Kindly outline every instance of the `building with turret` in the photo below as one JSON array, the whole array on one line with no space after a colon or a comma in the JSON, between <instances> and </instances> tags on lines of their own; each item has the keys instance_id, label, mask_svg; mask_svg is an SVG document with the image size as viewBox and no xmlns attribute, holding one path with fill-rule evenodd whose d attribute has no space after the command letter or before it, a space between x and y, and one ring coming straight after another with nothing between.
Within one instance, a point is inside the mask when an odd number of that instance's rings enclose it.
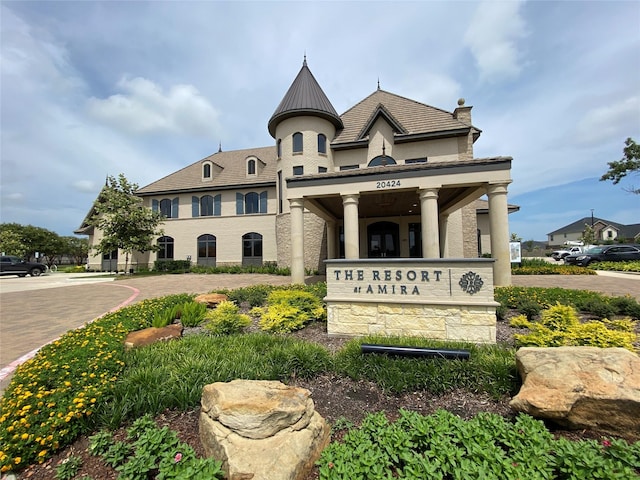
<instances>
[{"instance_id":1,"label":"building with turret","mask_svg":"<svg viewBox=\"0 0 640 480\"><path fill-rule=\"evenodd\" d=\"M325 258L471 258L490 252L495 259L494 282L498 285L510 283L508 212L517 209L506 202L512 158L508 157L474 158L473 145L482 132L471 123L471 108L461 99L451 113L378 88L340 116L314 77L306 61L267 124L275 143L271 146L215 153L137 190L147 206L164 214L164 236L158 239L159 252L134 255L134 263L151 266L157 260L189 260L198 265L246 265L272 263L291 268L293 282L303 281L306 271L323 271ZM105 257L91 257L90 266L98 269L117 264L116 252ZM84 224L75 232L89 235L91 243L98 241L100 233Z\"/></svg>"}]
</instances>

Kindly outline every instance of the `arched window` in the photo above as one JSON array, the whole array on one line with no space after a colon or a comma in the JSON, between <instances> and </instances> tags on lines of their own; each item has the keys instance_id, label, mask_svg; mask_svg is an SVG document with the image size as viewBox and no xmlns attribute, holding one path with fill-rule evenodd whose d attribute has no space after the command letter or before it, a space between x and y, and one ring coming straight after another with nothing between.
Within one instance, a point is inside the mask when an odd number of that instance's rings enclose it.
<instances>
[{"instance_id":1,"label":"arched window","mask_svg":"<svg viewBox=\"0 0 640 480\"><path fill-rule=\"evenodd\" d=\"M211 177L211 164L207 163L206 162L203 166L203 178L206 179L210 179Z\"/></svg>"},{"instance_id":2,"label":"arched window","mask_svg":"<svg viewBox=\"0 0 640 480\"><path fill-rule=\"evenodd\" d=\"M247 174L250 175L255 175L256 173L256 160L254 159L249 159L247 163Z\"/></svg>"},{"instance_id":3,"label":"arched window","mask_svg":"<svg viewBox=\"0 0 640 480\"><path fill-rule=\"evenodd\" d=\"M152 210L155 212L160 212L161 215L166 218L178 218L179 206L179 197L176 197L172 199L163 199L159 201L155 199L152 200Z\"/></svg>"},{"instance_id":4,"label":"arched window","mask_svg":"<svg viewBox=\"0 0 640 480\"><path fill-rule=\"evenodd\" d=\"M281 158L281 156L282 150L281 152L282 147L281 143L282 141L283 140L279 139L277 141L277 158Z\"/></svg>"},{"instance_id":5,"label":"arched window","mask_svg":"<svg viewBox=\"0 0 640 480\"><path fill-rule=\"evenodd\" d=\"M236 214L241 215L246 214L267 213L268 204L267 199L267 190L259 193L255 192L249 192L245 194L238 192L236 194Z\"/></svg>"},{"instance_id":6,"label":"arched window","mask_svg":"<svg viewBox=\"0 0 640 480\"><path fill-rule=\"evenodd\" d=\"M214 213L214 198L210 195L205 195L200 198L200 216L212 216Z\"/></svg>"},{"instance_id":7,"label":"arched window","mask_svg":"<svg viewBox=\"0 0 640 480\"><path fill-rule=\"evenodd\" d=\"M370 167L378 166L395 165L396 161L391 157L386 155L379 155L371 160L368 165Z\"/></svg>"},{"instance_id":8,"label":"arched window","mask_svg":"<svg viewBox=\"0 0 640 480\"><path fill-rule=\"evenodd\" d=\"M216 237L212 235L208 234L202 234L197 239L198 253L197 264L205 266L215 266L216 262Z\"/></svg>"},{"instance_id":9,"label":"arched window","mask_svg":"<svg viewBox=\"0 0 640 480\"><path fill-rule=\"evenodd\" d=\"M303 134L299 132L297 132L293 134L293 153L302 153L303 151Z\"/></svg>"},{"instance_id":10,"label":"arched window","mask_svg":"<svg viewBox=\"0 0 640 480\"><path fill-rule=\"evenodd\" d=\"M160 260L172 260L174 257L174 239L169 236L163 236L158 239L158 243L159 249L157 258Z\"/></svg>"},{"instance_id":11,"label":"arched window","mask_svg":"<svg viewBox=\"0 0 640 480\"><path fill-rule=\"evenodd\" d=\"M259 213L259 197L258 193L254 192L250 192L245 195L244 203L245 201L244 209L244 213L246 214Z\"/></svg>"},{"instance_id":12,"label":"arched window","mask_svg":"<svg viewBox=\"0 0 640 480\"><path fill-rule=\"evenodd\" d=\"M243 244L243 265L262 265L262 235L254 232L245 234L242 238Z\"/></svg>"},{"instance_id":13,"label":"arched window","mask_svg":"<svg viewBox=\"0 0 640 480\"><path fill-rule=\"evenodd\" d=\"M326 154L326 136L323 134L318 134L318 153L325 154Z\"/></svg>"}]
</instances>

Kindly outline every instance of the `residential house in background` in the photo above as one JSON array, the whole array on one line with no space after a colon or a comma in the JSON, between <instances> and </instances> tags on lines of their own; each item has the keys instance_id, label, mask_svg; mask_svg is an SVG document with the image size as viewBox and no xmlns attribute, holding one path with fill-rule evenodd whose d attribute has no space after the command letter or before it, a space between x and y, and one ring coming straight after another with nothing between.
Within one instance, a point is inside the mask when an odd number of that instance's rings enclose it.
<instances>
[{"instance_id":1,"label":"residential house in background","mask_svg":"<svg viewBox=\"0 0 640 480\"><path fill-rule=\"evenodd\" d=\"M592 226L594 231L595 237L598 242L616 242L627 243L640 242L640 223L635 224L625 225L595 217L585 217L561 228L547 234L549 245L561 245L568 241L579 241L582 236L586 226Z\"/></svg>"},{"instance_id":2,"label":"residential house in background","mask_svg":"<svg viewBox=\"0 0 640 480\"><path fill-rule=\"evenodd\" d=\"M305 58L301 69L267 124L275 143L271 146L214 153L136 191L148 207L164 214L164 236L158 239L159 252L134 255L133 264L151 266L157 260L189 260L198 265L259 265L268 262L291 268L293 281L300 281L306 269L323 271L325 258L472 258L489 251L495 259L494 283L507 285L510 281L508 212L516 210L506 202L512 159L508 157L473 158L473 145L482 132L471 121L471 108L461 98L453 113L378 89L339 116L309 69ZM113 265L118 251L104 257L92 256L88 263L93 269ZM100 234L85 223L75 232L89 235L91 245L100 240Z\"/></svg>"}]
</instances>

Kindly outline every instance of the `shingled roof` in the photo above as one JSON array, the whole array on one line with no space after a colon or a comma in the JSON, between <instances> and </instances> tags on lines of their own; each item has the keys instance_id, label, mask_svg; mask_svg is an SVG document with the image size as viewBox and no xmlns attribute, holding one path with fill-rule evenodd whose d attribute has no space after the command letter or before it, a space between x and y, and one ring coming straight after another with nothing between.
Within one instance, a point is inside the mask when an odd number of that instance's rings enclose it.
<instances>
[{"instance_id":1,"label":"shingled roof","mask_svg":"<svg viewBox=\"0 0 640 480\"><path fill-rule=\"evenodd\" d=\"M257 185L275 184L276 176L276 146L255 148L215 153L159 180L137 190L137 194L143 196L164 193L218 189L223 189L249 187ZM255 157L263 164L256 169L256 175L247 176L246 158ZM212 180L202 181L202 164L207 161L212 162L214 167L212 171Z\"/></svg>"},{"instance_id":2,"label":"shingled roof","mask_svg":"<svg viewBox=\"0 0 640 480\"><path fill-rule=\"evenodd\" d=\"M331 144L337 146L342 143L356 142L367 138L370 128L379 116L383 116L394 128L397 141L404 137L408 140L416 136L441 133L460 134L468 133L470 127L479 134L480 130L455 118L452 113L379 89L367 97L341 115L344 129L338 132Z\"/></svg>"},{"instance_id":3,"label":"shingled roof","mask_svg":"<svg viewBox=\"0 0 640 480\"><path fill-rule=\"evenodd\" d=\"M278 124L282 121L293 116L302 115L308 115L321 117L330 121L340 130L343 126L340 117L318 83L308 67L305 57L303 65L300 71L282 100L276 109L268 123L268 129L271 136L275 138L275 131Z\"/></svg>"}]
</instances>

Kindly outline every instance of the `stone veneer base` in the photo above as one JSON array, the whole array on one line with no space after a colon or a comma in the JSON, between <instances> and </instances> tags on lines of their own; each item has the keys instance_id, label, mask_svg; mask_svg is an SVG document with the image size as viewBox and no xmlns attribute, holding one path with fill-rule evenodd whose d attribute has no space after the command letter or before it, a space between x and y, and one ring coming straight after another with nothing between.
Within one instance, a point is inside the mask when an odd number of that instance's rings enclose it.
<instances>
[{"instance_id":1,"label":"stone veneer base","mask_svg":"<svg viewBox=\"0 0 640 480\"><path fill-rule=\"evenodd\" d=\"M462 341L477 343L496 343L496 311L493 305L466 306L423 304L349 302L329 301L327 307L327 331L330 336L365 336L370 335L393 336L415 336L441 340Z\"/></svg>"}]
</instances>

